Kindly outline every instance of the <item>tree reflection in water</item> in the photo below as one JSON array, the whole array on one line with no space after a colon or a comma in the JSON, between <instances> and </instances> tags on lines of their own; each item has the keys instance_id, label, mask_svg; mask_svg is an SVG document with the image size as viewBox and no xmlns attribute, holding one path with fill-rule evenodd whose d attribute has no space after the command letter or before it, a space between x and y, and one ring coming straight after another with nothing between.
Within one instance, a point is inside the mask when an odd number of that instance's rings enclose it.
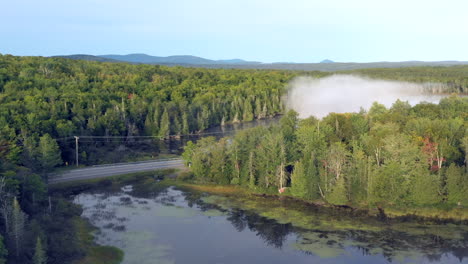
<instances>
[{"instance_id":1,"label":"tree reflection in water","mask_svg":"<svg viewBox=\"0 0 468 264\"><path fill-rule=\"evenodd\" d=\"M365 256L380 254L389 262L403 258L417 255L426 257L429 262L441 262L444 255L449 254L457 258L461 262L468 260L468 232L463 233L460 238L459 234L452 237L440 236L424 232L425 227L421 227L422 231L418 233L406 232L388 228L388 224L382 224L377 231L371 230L351 229L335 228L338 230L330 230L322 229L318 225L316 230L293 227L292 223L282 224L273 219L264 217L253 211L234 208L227 209L218 205L205 203L200 199L200 195L186 192L186 199L189 204L198 206L202 211L213 209L220 210L227 214L227 219L239 233L247 228L258 236L268 245L277 248L282 248L290 235L296 236L299 244L301 245L298 249L307 254L317 255L317 252L307 248L333 250L339 254L344 253L348 249L353 249L360 252ZM334 216L330 221L337 221Z\"/></svg>"},{"instance_id":2,"label":"tree reflection in water","mask_svg":"<svg viewBox=\"0 0 468 264\"><path fill-rule=\"evenodd\" d=\"M253 233L269 247L281 249L285 252L291 251L291 247L307 255L312 255L321 258L334 258L341 260L350 254L366 256L365 261L379 259L391 262L399 262L403 259L413 259L431 262L445 263L448 257L452 261L468 262L468 226L432 224L422 224L414 222L400 223L385 223L350 215L346 216L343 212L322 210L301 205L292 201L279 202L273 198L263 198L256 200L248 200L250 206L246 206L245 200L236 201L237 197L219 196L221 200L213 199L209 202L206 194L189 191L181 191L166 187L146 181L141 183L134 183L127 192L122 193L119 186L100 187L89 199L98 201L93 207L82 205L93 223L102 223L102 228L114 232L127 232L125 228L115 230L129 224L133 215L119 218L115 215L115 209L124 207L145 209L147 205L154 206L141 214L142 220L157 204L166 207L176 207L181 212L188 206L193 211L209 213L204 215L216 215L218 220L232 225L237 232Z\"/></svg>"},{"instance_id":3,"label":"tree reflection in water","mask_svg":"<svg viewBox=\"0 0 468 264\"><path fill-rule=\"evenodd\" d=\"M247 227L259 237L268 245L277 248L282 248L287 236L293 232L293 228L291 224L279 224L274 220L263 217L251 212L246 212L238 209L234 209L228 213L227 221L230 221L234 228L240 232L244 230Z\"/></svg>"}]
</instances>

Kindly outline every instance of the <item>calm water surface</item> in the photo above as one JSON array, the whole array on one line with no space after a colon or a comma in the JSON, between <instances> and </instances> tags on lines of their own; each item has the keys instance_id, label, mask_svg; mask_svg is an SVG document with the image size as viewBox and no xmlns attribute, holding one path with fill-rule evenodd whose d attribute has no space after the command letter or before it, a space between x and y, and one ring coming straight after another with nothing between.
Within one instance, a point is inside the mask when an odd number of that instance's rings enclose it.
<instances>
[{"instance_id":1,"label":"calm water surface","mask_svg":"<svg viewBox=\"0 0 468 264\"><path fill-rule=\"evenodd\" d=\"M306 210L302 207L272 198L244 199L186 192L173 188L150 188L147 183L98 189L82 193L74 197L74 202L83 206L83 216L101 230L95 233L96 243L120 247L125 253L124 264L185 263L375 263L468 263L468 227L453 225L431 225L405 224L395 226L386 224L373 223L374 220L355 221L339 214L324 214L315 209Z\"/></svg>"}]
</instances>

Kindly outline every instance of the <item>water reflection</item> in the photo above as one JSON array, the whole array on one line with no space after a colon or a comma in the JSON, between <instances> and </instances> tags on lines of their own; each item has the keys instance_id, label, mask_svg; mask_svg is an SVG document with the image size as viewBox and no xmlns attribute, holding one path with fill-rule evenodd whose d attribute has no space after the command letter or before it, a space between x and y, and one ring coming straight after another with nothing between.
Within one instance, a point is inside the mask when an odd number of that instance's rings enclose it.
<instances>
[{"instance_id":1,"label":"water reflection","mask_svg":"<svg viewBox=\"0 0 468 264\"><path fill-rule=\"evenodd\" d=\"M294 233L297 237L297 242L292 247L305 253L325 257L334 257L344 254L350 249L356 250L364 256L380 255L388 261L400 261L405 258L416 259L423 257L430 262L447 263L448 259L457 259L461 262L468 262L468 226L454 226L420 225L416 223L399 225L399 224L374 223L374 226L363 226L359 220L355 222L357 229L345 228L339 228L340 222L335 226L321 225L320 220L310 222L315 224L316 228L309 229L294 227L291 223L281 224L274 220L260 216L256 213L233 208L226 219L231 222L236 230L241 231L248 227L250 231L255 232L267 245L281 248L289 235ZM316 211L312 213L299 216L313 217L320 212ZM337 221L332 215L325 215L330 221ZM345 221L350 217L342 216L341 221ZM226 199L215 200L221 202ZM287 204L288 209L293 207ZM400 227L403 231L398 231ZM230 206L236 206L231 203Z\"/></svg>"},{"instance_id":2,"label":"water reflection","mask_svg":"<svg viewBox=\"0 0 468 264\"><path fill-rule=\"evenodd\" d=\"M74 202L83 206L83 216L100 229L96 236L96 240L99 244L117 246L125 252L124 263L136 263L140 264L153 263L282 263L286 262L299 263L386 263L390 262L401 263L468 263L468 234L466 226L443 226L408 224L397 226L382 224L378 226L356 222L354 226L349 224L345 218L337 220L332 216L323 216L311 210L302 215L293 210L285 211L285 216L295 216L287 221L280 217L264 217L271 214L263 203L247 206L244 200L239 202L245 206L238 206L232 197L209 197L203 194L183 192L172 188L161 188L138 184L134 186L113 187L80 194L74 198ZM305 216L308 227L293 219ZM273 201L269 203L277 209L282 206Z\"/></svg>"},{"instance_id":3,"label":"water reflection","mask_svg":"<svg viewBox=\"0 0 468 264\"><path fill-rule=\"evenodd\" d=\"M227 218L226 218L233 226L238 232L242 232L246 228L253 232L264 241L267 245L272 246L276 248L282 248L287 239L286 239L289 234L293 233L293 229L291 224L279 224L274 220L265 218L253 213L246 212L238 209L233 209L235 210L230 211Z\"/></svg>"}]
</instances>

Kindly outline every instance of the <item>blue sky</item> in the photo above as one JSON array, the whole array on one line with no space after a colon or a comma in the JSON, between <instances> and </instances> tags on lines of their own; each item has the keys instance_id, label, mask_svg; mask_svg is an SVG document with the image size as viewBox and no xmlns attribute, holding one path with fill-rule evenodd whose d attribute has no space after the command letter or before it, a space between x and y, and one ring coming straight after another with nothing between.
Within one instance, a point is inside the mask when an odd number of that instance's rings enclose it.
<instances>
[{"instance_id":1,"label":"blue sky","mask_svg":"<svg viewBox=\"0 0 468 264\"><path fill-rule=\"evenodd\" d=\"M18 55L39 55L43 56L73 54L114 54L145 53L157 56L180 55L194 55L212 59L225 59L238 58L267 62L316 62L326 59L345 62L395 61L414 60L468 60L468 1L464 0L384 0L282 0L131 0L3 0L0 18L0 53Z\"/></svg>"}]
</instances>

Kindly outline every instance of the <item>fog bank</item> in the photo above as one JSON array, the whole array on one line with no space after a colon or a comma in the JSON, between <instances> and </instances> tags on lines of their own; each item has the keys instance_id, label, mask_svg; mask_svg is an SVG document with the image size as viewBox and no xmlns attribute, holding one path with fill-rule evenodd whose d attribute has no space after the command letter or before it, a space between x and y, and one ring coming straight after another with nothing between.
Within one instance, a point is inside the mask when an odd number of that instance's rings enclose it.
<instances>
[{"instance_id":1,"label":"fog bank","mask_svg":"<svg viewBox=\"0 0 468 264\"><path fill-rule=\"evenodd\" d=\"M331 112L339 113L352 112L359 112L360 108L369 109L372 103L376 101L389 107L398 99L403 101L407 101L412 105L416 104L422 101L433 102L437 103L443 96L439 95L432 95L427 92L427 85L413 83L394 81L379 80L349 75L334 75L319 79L307 77L300 77L293 80L290 85L286 99L286 105L288 109L292 109L298 112L301 118L305 118L312 115L320 118L325 116Z\"/></svg>"}]
</instances>

